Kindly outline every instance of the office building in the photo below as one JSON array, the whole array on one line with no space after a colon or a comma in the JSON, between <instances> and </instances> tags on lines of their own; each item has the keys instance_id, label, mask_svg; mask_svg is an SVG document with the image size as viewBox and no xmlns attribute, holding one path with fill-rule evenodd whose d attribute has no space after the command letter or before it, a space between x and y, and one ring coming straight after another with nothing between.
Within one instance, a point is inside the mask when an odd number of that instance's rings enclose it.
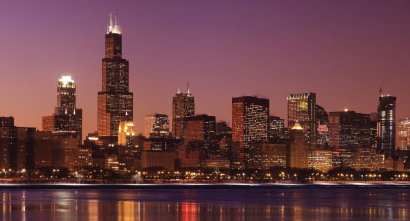
<instances>
[{"instance_id":1,"label":"office building","mask_svg":"<svg viewBox=\"0 0 410 221\"><path fill-rule=\"evenodd\" d=\"M188 87L187 92L188 93L182 93L179 89L173 98L172 109L172 133L174 138L179 139L184 139L185 123L185 118L188 117L195 115L195 104L194 97L190 92Z\"/></svg>"},{"instance_id":2,"label":"office building","mask_svg":"<svg viewBox=\"0 0 410 221\"><path fill-rule=\"evenodd\" d=\"M129 61L122 58L122 32L117 21L117 15L115 12L115 19L110 18L110 23L105 38L105 56L102 60L102 91L98 92L98 114L97 125L99 140L100 141L106 140L111 142L117 138L120 124L122 121L129 122L133 122L133 93L129 91Z\"/></svg>"},{"instance_id":3,"label":"office building","mask_svg":"<svg viewBox=\"0 0 410 221\"><path fill-rule=\"evenodd\" d=\"M242 158L249 156L249 152L251 148L251 144L256 143L262 143L268 141L268 129L269 107L269 100L262 98L247 96L239 97L232 98L232 141L237 143L239 148L239 157Z\"/></svg>"},{"instance_id":4,"label":"office building","mask_svg":"<svg viewBox=\"0 0 410 221\"><path fill-rule=\"evenodd\" d=\"M57 93L57 106L52 116L46 116L42 118L42 127L43 131L48 131L52 132L56 134L68 134L75 135L77 138L79 146L82 141L82 109L76 108L76 85L74 80L69 76L63 76L58 80Z\"/></svg>"},{"instance_id":5,"label":"office building","mask_svg":"<svg viewBox=\"0 0 410 221\"><path fill-rule=\"evenodd\" d=\"M379 97L378 114L378 126L377 124L378 132L378 151L388 156L392 156L395 152L396 138L395 140L396 132L396 97L389 95L382 95Z\"/></svg>"},{"instance_id":6,"label":"office building","mask_svg":"<svg viewBox=\"0 0 410 221\"><path fill-rule=\"evenodd\" d=\"M315 148L316 142L317 125L316 116L316 93L303 93L301 94L291 94L287 97L288 105L288 128L292 128L295 124L297 120L301 126L305 135L305 141L309 144L310 148Z\"/></svg>"}]
</instances>

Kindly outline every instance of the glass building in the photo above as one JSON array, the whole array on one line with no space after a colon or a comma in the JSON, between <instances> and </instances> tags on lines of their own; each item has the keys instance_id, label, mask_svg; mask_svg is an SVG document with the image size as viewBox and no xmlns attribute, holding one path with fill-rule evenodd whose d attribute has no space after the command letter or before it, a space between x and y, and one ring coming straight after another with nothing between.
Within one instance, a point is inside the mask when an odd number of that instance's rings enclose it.
<instances>
[{"instance_id":1,"label":"glass building","mask_svg":"<svg viewBox=\"0 0 410 221\"><path fill-rule=\"evenodd\" d=\"M317 126L316 117L316 93L303 93L301 94L291 94L287 97L288 103L288 127L291 128L296 124L297 120L302 127L305 134L305 138L307 143L309 144L310 148L314 148L316 141Z\"/></svg>"},{"instance_id":2,"label":"glass building","mask_svg":"<svg viewBox=\"0 0 410 221\"><path fill-rule=\"evenodd\" d=\"M378 114L378 122L377 126L378 130L377 134L378 136L378 148L379 152L383 153L387 156L393 155L395 150L395 146L396 138L395 140L396 132L396 97L389 95L382 95L379 97Z\"/></svg>"}]
</instances>

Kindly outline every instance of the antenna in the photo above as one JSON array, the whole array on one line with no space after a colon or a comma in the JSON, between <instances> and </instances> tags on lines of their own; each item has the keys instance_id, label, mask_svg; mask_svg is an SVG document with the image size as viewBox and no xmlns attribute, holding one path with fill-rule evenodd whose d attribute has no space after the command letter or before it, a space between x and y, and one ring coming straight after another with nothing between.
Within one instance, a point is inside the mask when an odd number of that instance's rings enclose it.
<instances>
[{"instance_id":1,"label":"antenna","mask_svg":"<svg viewBox=\"0 0 410 221\"><path fill-rule=\"evenodd\" d=\"M115 25L116 27L118 23L117 20L117 7L116 5L115 12Z\"/></svg>"},{"instance_id":2,"label":"antenna","mask_svg":"<svg viewBox=\"0 0 410 221\"><path fill-rule=\"evenodd\" d=\"M190 93L189 88L189 80L187 83L187 93L189 94Z\"/></svg>"},{"instance_id":3,"label":"antenna","mask_svg":"<svg viewBox=\"0 0 410 221\"><path fill-rule=\"evenodd\" d=\"M180 85L178 83L178 87L177 94L180 94L181 93L180 89Z\"/></svg>"},{"instance_id":4,"label":"antenna","mask_svg":"<svg viewBox=\"0 0 410 221\"><path fill-rule=\"evenodd\" d=\"M112 28L113 25L112 12L110 12L110 25Z\"/></svg>"}]
</instances>

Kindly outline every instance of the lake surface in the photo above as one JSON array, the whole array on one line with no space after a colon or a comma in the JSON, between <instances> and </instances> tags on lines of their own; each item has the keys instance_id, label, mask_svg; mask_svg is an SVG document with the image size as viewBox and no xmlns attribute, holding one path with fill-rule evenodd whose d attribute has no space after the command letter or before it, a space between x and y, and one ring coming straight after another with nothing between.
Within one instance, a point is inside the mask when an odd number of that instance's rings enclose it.
<instances>
[{"instance_id":1,"label":"lake surface","mask_svg":"<svg viewBox=\"0 0 410 221\"><path fill-rule=\"evenodd\" d=\"M119 220L123 221L134 220L179 220L186 221L215 220L237 221L248 220L293 220L297 221L320 220L410 220L410 189L346 188L320 188L232 189L194 189L143 189L129 190L112 189L80 190L70 189L38 190L26 189L0 190L1 203L0 214L0 220L25 220L29 221L68 220Z\"/></svg>"}]
</instances>

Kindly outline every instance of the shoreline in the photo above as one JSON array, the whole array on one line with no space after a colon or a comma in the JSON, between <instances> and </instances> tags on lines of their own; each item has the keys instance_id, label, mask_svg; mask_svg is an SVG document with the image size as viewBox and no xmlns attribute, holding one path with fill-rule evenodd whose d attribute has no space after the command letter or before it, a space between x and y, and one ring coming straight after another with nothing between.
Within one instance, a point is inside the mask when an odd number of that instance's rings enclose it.
<instances>
[{"instance_id":1,"label":"shoreline","mask_svg":"<svg viewBox=\"0 0 410 221\"><path fill-rule=\"evenodd\" d=\"M0 183L0 191L4 190L23 189L89 189L119 189L117 190L126 189L307 189L319 189L323 188L346 189L350 188L377 189L410 189L410 182L402 183L395 182L373 183L356 182L344 183L338 183L325 182L321 183L311 183L307 184L295 183L271 183L267 184L245 183L218 183L214 184L208 183L176 183L154 184L88 184L66 183L53 183L31 184L20 184L10 183L8 184Z\"/></svg>"}]
</instances>

